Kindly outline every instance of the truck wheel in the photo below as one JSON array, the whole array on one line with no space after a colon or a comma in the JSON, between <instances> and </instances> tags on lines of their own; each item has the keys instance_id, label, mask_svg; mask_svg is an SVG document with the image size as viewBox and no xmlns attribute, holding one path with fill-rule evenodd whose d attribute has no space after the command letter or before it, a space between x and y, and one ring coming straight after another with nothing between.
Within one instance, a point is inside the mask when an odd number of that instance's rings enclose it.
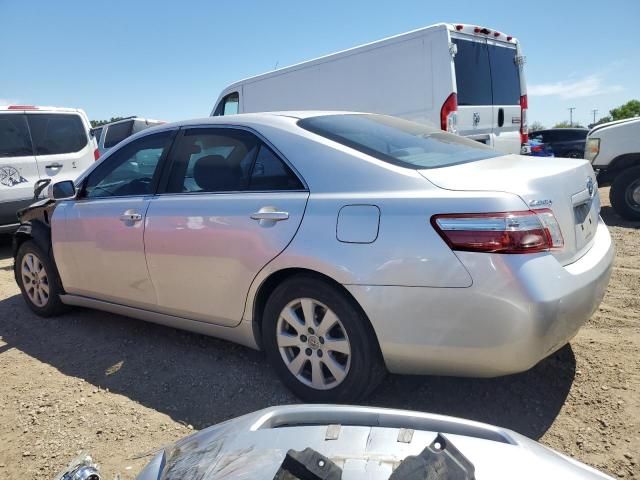
<instances>
[{"instance_id":1,"label":"truck wheel","mask_svg":"<svg viewBox=\"0 0 640 480\"><path fill-rule=\"evenodd\" d=\"M619 172L612 183L610 191L610 201L613 208L619 215L628 220L640 220L640 166L635 166Z\"/></svg>"},{"instance_id":2,"label":"truck wheel","mask_svg":"<svg viewBox=\"0 0 640 480\"><path fill-rule=\"evenodd\" d=\"M380 382L386 373L376 338L368 321L354 302L337 288L321 279L308 275L299 275L286 280L274 290L266 304L263 317L263 339L267 356L284 384L303 401L329 403L358 401L368 395Z\"/></svg>"},{"instance_id":3,"label":"truck wheel","mask_svg":"<svg viewBox=\"0 0 640 480\"><path fill-rule=\"evenodd\" d=\"M24 242L18 250L15 261L15 267L16 279L25 300L30 309L38 315L44 317L51 317L64 312L67 308L60 300L61 285L52 261L40 248L35 242L29 240Z\"/></svg>"}]
</instances>

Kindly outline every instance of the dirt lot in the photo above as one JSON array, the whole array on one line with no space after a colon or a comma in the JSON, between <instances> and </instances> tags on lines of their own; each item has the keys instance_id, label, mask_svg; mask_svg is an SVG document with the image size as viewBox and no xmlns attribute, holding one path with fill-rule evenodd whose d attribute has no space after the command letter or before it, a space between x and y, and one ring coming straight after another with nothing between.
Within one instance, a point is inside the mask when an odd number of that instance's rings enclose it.
<instances>
[{"instance_id":1,"label":"dirt lot","mask_svg":"<svg viewBox=\"0 0 640 480\"><path fill-rule=\"evenodd\" d=\"M90 452L101 465L104 478L132 478L150 458L137 456L198 429L266 406L296 402L275 377L260 353L218 340L100 312L77 310L60 318L45 320L34 316L26 307L13 280L9 242L5 238L0 245L0 479L50 478L81 450ZM612 280L602 306L571 344L526 373L503 378L485 380L431 377L389 377L369 401L373 405L421 410L464 417L508 427L619 477L640 477L640 225L622 221L605 205L602 214L611 228L617 247L617 258Z\"/></svg>"}]
</instances>

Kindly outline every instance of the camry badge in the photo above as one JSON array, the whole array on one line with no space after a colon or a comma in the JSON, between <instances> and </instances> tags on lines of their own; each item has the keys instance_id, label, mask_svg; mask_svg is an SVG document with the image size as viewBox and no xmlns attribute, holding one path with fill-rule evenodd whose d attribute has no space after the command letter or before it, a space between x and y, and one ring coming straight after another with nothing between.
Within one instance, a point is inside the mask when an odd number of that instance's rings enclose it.
<instances>
[{"instance_id":1,"label":"camry badge","mask_svg":"<svg viewBox=\"0 0 640 480\"><path fill-rule=\"evenodd\" d=\"M542 200L532 200L529 202L529 206L532 207L547 207L552 205L552 200L548 199L544 199Z\"/></svg>"}]
</instances>

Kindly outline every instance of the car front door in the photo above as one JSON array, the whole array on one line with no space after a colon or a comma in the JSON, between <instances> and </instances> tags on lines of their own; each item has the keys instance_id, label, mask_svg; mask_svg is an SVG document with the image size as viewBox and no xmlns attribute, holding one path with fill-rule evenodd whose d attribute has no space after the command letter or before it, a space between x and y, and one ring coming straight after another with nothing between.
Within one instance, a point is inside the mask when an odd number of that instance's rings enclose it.
<instances>
[{"instance_id":1,"label":"car front door","mask_svg":"<svg viewBox=\"0 0 640 480\"><path fill-rule=\"evenodd\" d=\"M0 113L0 231L8 225L14 225L18 223L16 211L25 207L32 202L34 183L40 178L33 150L25 115L20 112Z\"/></svg>"},{"instance_id":2,"label":"car front door","mask_svg":"<svg viewBox=\"0 0 640 480\"><path fill-rule=\"evenodd\" d=\"M170 168L164 191L150 202L145 233L145 248L150 274L157 293L161 312L231 327L241 321L249 288L257 273L286 247L295 234L302 219L308 197L308 193L302 182L284 160L269 146L249 131L233 128L189 128L180 133L169 156Z\"/></svg>"},{"instance_id":3,"label":"car front door","mask_svg":"<svg viewBox=\"0 0 640 480\"><path fill-rule=\"evenodd\" d=\"M80 185L77 199L61 202L54 211L52 222L52 237L55 258L65 290L69 293L141 308L153 308L156 304L156 295L147 270L143 241L146 212L159 182L161 164L176 131L165 131L140 138L123 146L104 159L87 177Z\"/></svg>"}]
</instances>

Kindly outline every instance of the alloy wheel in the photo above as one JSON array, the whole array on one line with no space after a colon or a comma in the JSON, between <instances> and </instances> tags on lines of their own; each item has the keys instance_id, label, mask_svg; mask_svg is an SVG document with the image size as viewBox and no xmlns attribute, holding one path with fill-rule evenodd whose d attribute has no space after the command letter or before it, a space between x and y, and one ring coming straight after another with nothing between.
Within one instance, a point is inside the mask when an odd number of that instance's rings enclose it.
<instances>
[{"instance_id":1,"label":"alloy wheel","mask_svg":"<svg viewBox=\"0 0 640 480\"><path fill-rule=\"evenodd\" d=\"M21 264L21 273L24 289L31 302L36 306L42 308L46 306L49 300L49 279L44 265L36 255L32 253L28 253L24 255Z\"/></svg>"},{"instance_id":2,"label":"alloy wheel","mask_svg":"<svg viewBox=\"0 0 640 480\"><path fill-rule=\"evenodd\" d=\"M343 324L334 312L322 303L310 298L299 298L288 303L278 317L276 335L277 345L283 360L290 372L301 382L315 389L326 390L334 388L344 381L349 371L351 360L351 345Z\"/></svg>"},{"instance_id":3,"label":"alloy wheel","mask_svg":"<svg viewBox=\"0 0 640 480\"><path fill-rule=\"evenodd\" d=\"M631 208L635 210L640 211L640 179L637 179L629 185L626 192L627 202Z\"/></svg>"}]
</instances>

